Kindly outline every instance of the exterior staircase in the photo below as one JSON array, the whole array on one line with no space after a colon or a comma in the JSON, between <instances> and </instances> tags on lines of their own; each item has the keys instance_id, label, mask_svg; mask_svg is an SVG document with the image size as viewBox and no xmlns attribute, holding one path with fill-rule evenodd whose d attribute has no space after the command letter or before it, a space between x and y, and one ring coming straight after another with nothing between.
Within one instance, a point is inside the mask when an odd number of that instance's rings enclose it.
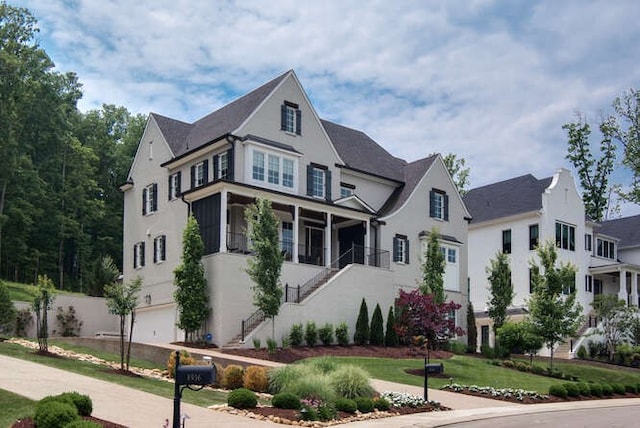
<instances>
[{"instance_id":1,"label":"exterior staircase","mask_svg":"<svg viewBox=\"0 0 640 428\"><path fill-rule=\"evenodd\" d=\"M575 345L578 341L585 333L588 329L597 326L597 318L594 312L592 310L587 316L584 322L577 332L574 337L565 338L565 342L561 344L555 349L554 353L554 357L561 359L573 359L577 350Z\"/></svg>"}]
</instances>

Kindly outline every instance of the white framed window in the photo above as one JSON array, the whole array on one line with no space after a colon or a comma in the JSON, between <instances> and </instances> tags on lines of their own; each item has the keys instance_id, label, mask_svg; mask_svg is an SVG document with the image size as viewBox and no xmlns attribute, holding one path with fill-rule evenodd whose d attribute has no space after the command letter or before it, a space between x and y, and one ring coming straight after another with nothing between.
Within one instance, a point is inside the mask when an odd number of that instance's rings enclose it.
<instances>
[{"instance_id":1,"label":"white framed window","mask_svg":"<svg viewBox=\"0 0 640 428\"><path fill-rule=\"evenodd\" d=\"M300 110L298 104L286 101L281 105L281 130L292 134L301 135L301 124L302 115Z\"/></svg>"},{"instance_id":2,"label":"white framed window","mask_svg":"<svg viewBox=\"0 0 640 428\"><path fill-rule=\"evenodd\" d=\"M145 266L145 242L139 242L134 244L133 255L133 265L136 270Z\"/></svg>"},{"instance_id":3,"label":"white framed window","mask_svg":"<svg viewBox=\"0 0 640 428\"><path fill-rule=\"evenodd\" d=\"M449 199L447 194L443 191L436 189L432 189L429 193L429 217L445 221L448 221L449 213Z\"/></svg>"},{"instance_id":4,"label":"white framed window","mask_svg":"<svg viewBox=\"0 0 640 428\"><path fill-rule=\"evenodd\" d=\"M178 198L181 194L181 175L180 171L170 175L168 185L169 186L168 193L169 200L174 200Z\"/></svg>"},{"instance_id":5,"label":"white framed window","mask_svg":"<svg viewBox=\"0 0 640 428\"><path fill-rule=\"evenodd\" d=\"M609 259L615 259L615 243L609 240L598 238L596 240L596 256Z\"/></svg>"},{"instance_id":6,"label":"white framed window","mask_svg":"<svg viewBox=\"0 0 640 428\"><path fill-rule=\"evenodd\" d=\"M312 179L311 188L311 196L321 198L325 198L325 170L319 168L313 167L311 171L311 181Z\"/></svg>"},{"instance_id":7,"label":"white framed window","mask_svg":"<svg viewBox=\"0 0 640 428\"><path fill-rule=\"evenodd\" d=\"M393 260L398 263L405 264L409 264L409 242L406 235L396 235L393 239Z\"/></svg>"},{"instance_id":8,"label":"white framed window","mask_svg":"<svg viewBox=\"0 0 640 428\"><path fill-rule=\"evenodd\" d=\"M258 181L265 181L265 153L255 150L253 152L253 159L252 176L253 180Z\"/></svg>"},{"instance_id":9,"label":"white framed window","mask_svg":"<svg viewBox=\"0 0 640 428\"><path fill-rule=\"evenodd\" d=\"M270 184L279 185L280 183L280 157L270 154L268 156L268 172L267 179Z\"/></svg>"},{"instance_id":10,"label":"white framed window","mask_svg":"<svg viewBox=\"0 0 640 428\"><path fill-rule=\"evenodd\" d=\"M166 235L160 235L154 239L154 263L160 263L166 260Z\"/></svg>"},{"instance_id":11,"label":"white framed window","mask_svg":"<svg viewBox=\"0 0 640 428\"><path fill-rule=\"evenodd\" d=\"M148 215L154 213L157 209L157 198L158 194L157 189L157 183L152 183L144 188L143 191L142 203L143 207L143 215Z\"/></svg>"},{"instance_id":12,"label":"white framed window","mask_svg":"<svg viewBox=\"0 0 640 428\"><path fill-rule=\"evenodd\" d=\"M345 198L353 195L355 187L355 186L345 183L340 183L340 198Z\"/></svg>"},{"instance_id":13,"label":"white framed window","mask_svg":"<svg viewBox=\"0 0 640 428\"><path fill-rule=\"evenodd\" d=\"M294 188L294 175L295 167L294 160L282 157L282 186L289 188Z\"/></svg>"},{"instance_id":14,"label":"white framed window","mask_svg":"<svg viewBox=\"0 0 640 428\"><path fill-rule=\"evenodd\" d=\"M587 233L586 235L585 233L585 250L589 252L592 252L592 235Z\"/></svg>"},{"instance_id":15,"label":"white framed window","mask_svg":"<svg viewBox=\"0 0 640 428\"><path fill-rule=\"evenodd\" d=\"M217 178L225 179L229 177L229 159L228 152L224 152L219 155L217 159L218 161L218 172L219 176Z\"/></svg>"},{"instance_id":16,"label":"white framed window","mask_svg":"<svg viewBox=\"0 0 640 428\"><path fill-rule=\"evenodd\" d=\"M207 177L206 176L206 162L202 161L194 165L193 176L193 181L194 187L198 187L206 184Z\"/></svg>"}]
</instances>

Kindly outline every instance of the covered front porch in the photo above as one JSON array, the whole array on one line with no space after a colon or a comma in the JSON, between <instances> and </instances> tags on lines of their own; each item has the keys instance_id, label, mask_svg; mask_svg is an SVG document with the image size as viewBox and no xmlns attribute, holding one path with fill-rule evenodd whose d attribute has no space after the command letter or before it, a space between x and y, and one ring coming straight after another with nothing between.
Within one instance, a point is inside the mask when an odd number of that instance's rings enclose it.
<instances>
[{"instance_id":1,"label":"covered front porch","mask_svg":"<svg viewBox=\"0 0 640 428\"><path fill-rule=\"evenodd\" d=\"M338 262L340 268L352 263L388 268L390 260L389 251L378 249L378 240L375 226L372 226L372 213L350 207L343 207L306 198L262 191L259 197L271 199L273 209L278 221L280 248L286 262L306 264L323 267L334 266ZM191 203L192 212L198 221L205 246L205 254L227 253L251 254L248 225L245 219L245 209L255 201L255 189L231 183L220 183L220 185L210 188L207 195L194 194Z\"/></svg>"},{"instance_id":2,"label":"covered front porch","mask_svg":"<svg viewBox=\"0 0 640 428\"><path fill-rule=\"evenodd\" d=\"M626 263L615 263L612 264L594 267L590 267L589 271L593 278L593 292L594 296L599 294L612 295L618 295L619 299L625 301L630 306L640 307L640 294L638 288L640 273L640 266Z\"/></svg>"}]
</instances>

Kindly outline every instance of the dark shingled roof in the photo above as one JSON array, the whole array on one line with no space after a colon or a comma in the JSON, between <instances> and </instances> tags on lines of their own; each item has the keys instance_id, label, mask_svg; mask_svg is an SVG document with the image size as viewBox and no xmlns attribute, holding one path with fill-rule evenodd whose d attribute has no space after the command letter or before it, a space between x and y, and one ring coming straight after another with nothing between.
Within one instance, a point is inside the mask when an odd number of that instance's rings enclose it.
<instances>
[{"instance_id":1,"label":"dark shingled roof","mask_svg":"<svg viewBox=\"0 0 640 428\"><path fill-rule=\"evenodd\" d=\"M406 165L400 170L403 174L403 179L404 185L396 189L396 190L385 204L380 211L380 215L385 215L393 212L399 208L404 204L427 171L437 157L437 155L432 155L432 156L415 161Z\"/></svg>"},{"instance_id":2,"label":"dark shingled roof","mask_svg":"<svg viewBox=\"0 0 640 428\"><path fill-rule=\"evenodd\" d=\"M463 198L464 202L472 217L472 224L538 210L542 209L542 199L541 195L551 182L551 177L539 180L530 174L470 190Z\"/></svg>"},{"instance_id":3,"label":"dark shingled roof","mask_svg":"<svg viewBox=\"0 0 640 428\"><path fill-rule=\"evenodd\" d=\"M245 95L191 124L170 119L153 113L155 119L161 118L163 124L159 125L175 157L181 156L233 131L242 124L261 103L291 71L288 71Z\"/></svg>"},{"instance_id":4,"label":"dark shingled roof","mask_svg":"<svg viewBox=\"0 0 640 428\"><path fill-rule=\"evenodd\" d=\"M340 157L347 167L372 174L398 181L404 181L403 168L406 164L406 162L393 156L363 132L330 122L326 120L320 120Z\"/></svg>"},{"instance_id":5,"label":"dark shingled roof","mask_svg":"<svg viewBox=\"0 0 640 428\"><path fill-rule=\"evenodd\" d=\"M604 234L616 238L620 239L618 247L621 248L640 246L640 215L605 221L601 223L601 227L598 229L598 233Z\"/></svg>"}]
</instances>

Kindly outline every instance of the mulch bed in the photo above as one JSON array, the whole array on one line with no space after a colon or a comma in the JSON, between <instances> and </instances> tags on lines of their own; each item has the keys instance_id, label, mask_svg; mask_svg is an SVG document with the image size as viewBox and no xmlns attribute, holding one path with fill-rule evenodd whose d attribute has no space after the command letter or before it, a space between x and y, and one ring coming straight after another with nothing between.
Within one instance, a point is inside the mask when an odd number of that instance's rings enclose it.
<instances>
[{"instance_id":1,"label":"mulch bed","mask_svg":"<svg viewBox=\"0 0 640 428\"><path fill-rule=\"evenodd\" d=\"M99 424L104 428L128 428L125 426L121 425L90 416L81 418L83 419L92 421ZM26 418L15 422L10 428L31 428L35 427L34 421L30 418Z\"/></svg>"}]
</instances>

